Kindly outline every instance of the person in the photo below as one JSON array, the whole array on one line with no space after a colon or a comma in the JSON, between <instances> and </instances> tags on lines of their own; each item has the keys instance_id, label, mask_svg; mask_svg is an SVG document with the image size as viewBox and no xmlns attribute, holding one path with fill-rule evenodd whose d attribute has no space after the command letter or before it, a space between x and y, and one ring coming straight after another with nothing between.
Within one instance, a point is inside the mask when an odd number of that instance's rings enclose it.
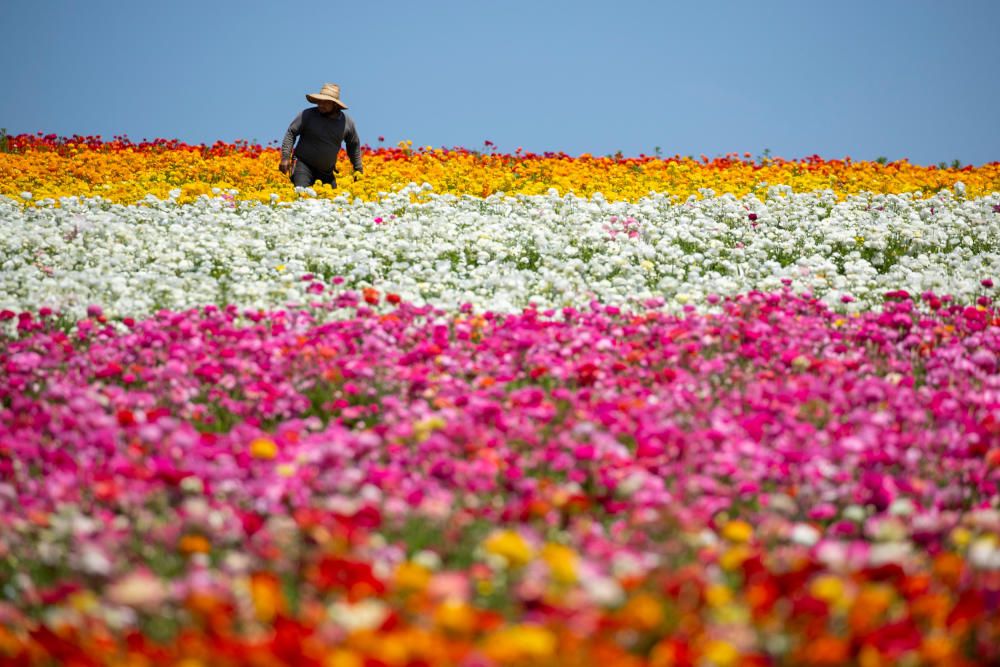
<instances>
[{"instance_id":1,"label":"person","mask_svg":"<svg viewBox=\"0 0 1000 667\"><path fill-rule=\"evenodd\" d=\"M345 146L354 172L354 181L358 180L363 171L361 155L361 143L353 119L343 111L349 108L340 100L340 88L337 84L325 83L319 93L306 94L306 99L317 107L305 109L296 116L287 129L282 144L279 170L289 176L296 187L310 187L318 180L336 187L337 161L342 142Z\"/></svg>"}]
</instances>

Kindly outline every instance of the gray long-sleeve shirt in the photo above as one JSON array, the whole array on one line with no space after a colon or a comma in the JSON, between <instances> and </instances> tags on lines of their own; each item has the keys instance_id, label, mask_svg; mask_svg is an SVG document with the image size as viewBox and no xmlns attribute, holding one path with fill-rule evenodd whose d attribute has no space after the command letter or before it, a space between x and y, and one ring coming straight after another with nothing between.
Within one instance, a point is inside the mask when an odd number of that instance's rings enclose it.
<instances>
[{"instance_id":1,"label":"gray long-sleeve shirt","mask_svg":"<svg viewBox=\"0 0 1000 667\"><path fill-rule=\"evenodd\" d=\"M297 115L287 129L282 145L282 160L289 160L294 149L295 156L316 171L329 174L334 172L341 144L345 144L354 171L362 172L361 148L359 137L352 119L342 111L336 114L324 115L316 107L303 110ZM294 143L298 136L298 144Z\"/></svg>"}]
</instances>

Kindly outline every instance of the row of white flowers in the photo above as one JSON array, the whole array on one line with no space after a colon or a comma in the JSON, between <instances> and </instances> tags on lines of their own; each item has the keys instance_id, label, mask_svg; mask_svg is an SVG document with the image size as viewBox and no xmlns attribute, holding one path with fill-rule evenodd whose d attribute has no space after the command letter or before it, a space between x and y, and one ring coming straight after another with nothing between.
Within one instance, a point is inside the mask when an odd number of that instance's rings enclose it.
<instances>
[{"instance_id":1,"label":"row of white flowers","mask_svg":"<svg viewBox=\"0 0 1000 667\"><path fill-rule=\"evenodd\" d=\"M302 276L308 273L327 283L340 275L343 288L376 287L414 301L450 308L466 303L497 311L519 310L531 301L542 307L585 304L590 298L623 305L662 297L667 307L703 303L707 295L778 289L789 282L796 291L809 291L844 310L865 308L881 301L885 290L934 291L968 301L982 293L981 279L1000 276L1000 193L971 200L948 190L932 196L867 194L840 199L831 191L797 193L782 185L742 198L709 192L686 200L655 194L634 203L556 195L478 198L439 195L415 185L374 202L311 198L306 191L296 202L249 203L224 194L185 205L151 198L139 205L116 205L98 198L31 203L0 197L0 308L19 310L49 306L78 317L93 303L116 315L140 315L157 310L224 302L249 307L276 307L315 300Z\"/></svg>"}]
</instances>

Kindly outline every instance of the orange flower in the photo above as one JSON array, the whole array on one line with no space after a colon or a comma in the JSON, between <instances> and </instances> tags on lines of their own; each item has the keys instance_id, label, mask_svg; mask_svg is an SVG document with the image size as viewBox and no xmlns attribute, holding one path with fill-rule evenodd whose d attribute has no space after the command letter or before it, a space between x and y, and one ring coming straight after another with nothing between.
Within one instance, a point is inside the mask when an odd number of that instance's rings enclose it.
<instances>
[{"instance_id":1,"label":"orange flower","mask_svg":"<svg viewBox=\"0 0 1000 667\"><path fill-rule=\"evenodd\" d=\"M947 595L940 593L929 593L916 598L910 605L911 612L916 619L921 620L925 622L932 627L942 628L944 625L951 607L951 602Z\"/></svg>"},{"instance_id":2,"label":"orange flower","mask_svg":"<svg viewBox=\"0 0 1000 667\"><path fill-rule=\"evenodd\" d=\"M641 592L633 596L620 611L620 618L625 626L642 631L652 630L659 626L664 617L663 607L661 601L650 594Z\"/></svg>"},{"instance_id":3,"label":"orange flower","mask_svg":"<svg viewBox=\"0 0 1000 667\"><path fill-rule=\"evenodd\" d=\"M946 634L934 634L924 638L921 645L920 652L921 657L928 663L934 665L949 665L956 664L956 648L954 640Z\"/></svg>"},{"instance_id":4,"label":"orange flower","mask_svg":"<svg viewBox=\"0 0 1000 667\"><path fill-rule=\"evenodd\" d=\"M954 168L925 167L901 161L885 164L813 157L797 160L769 158L756 162L734 154L712 159L640 157L546 156L527 153L479 155L467 150L414 149L404 142L402 147L365 150L365 179L316 189L317 196L327 198L345 193L369 201L378 199L382 192L398 191L411 182L429 182L437 193L486 196L500 191L513 195L541 195L551 190L588 198L599 191L610 200L635 201L653 191L668 192L679 197L701 196L700 188L741 196L755 191L760 182L788 185L798 192L832 189L841 197L864 191L879 193L921 192L927 197L962 180L970 197L1000 190L1000 163ZM149 195L185 203L204 195L235 190L237 198L268 203L299 198L288 178L278 172L279 149L220 143L210 148L161 141L136 145L118 141L65 142L22 136L8 138L15 151L0 154L0 194L17 199L22 191L32 192L35 200L72 195L102 197L118 203L134 203ZM347 156L343 154L339 168L349 169ZM412 200L419 200L424 194L412 194Z\"/></svg>"},{"instance_id":5,"label":"orange flower","mask_svg":"<svg viewBox=\"0 0 1000 667\"><path fill-rule=\"evenodd\" d=\"M965 563L961 556L951 552L942 552L934 560L933 568L935 576L942 580L943 583L952 588L956 587L962 576L965 568Z\"/></svg>"},{"instance_id":6,"label":"orange flower","mask_svg":"<svg viewBox=\"0 0 1000 667\"><path fill-rule=\"evenodd\" d=\"M822 635L809 643L802 653L803 664L812 665L829 665L833 666L846 664L850 656L850 645L848 641L829 635Z\"/></svg>"},{"instance_id":7,"label":"orange flower","mask_svg":"<svg viewBox=\"0 0 1000 667\"><path fill-rule=\"evenodd\" d=\"M534 625L522 624L502 629L488 636L483 645L483 652L491 659L501 663L523 662L527 664L534 664L552 657L555 653L558 645L556 636L546 628Z\"/></svg>"},{"instance_id":8,"label":"orange flower","mask_svg":"<svg viewBox=\"0 0 1000 667\"><path fill-rule=\"evenodd\" d=\"M250 453L253 458L265 460L270 460L275 458L278 450L275 441L269 438L264 437L254 439L250 445Z\"/></svg>"},{"instance_id":9,"label":"orange flower","mask_svg":"<svg viewBox=\"0 0 1000 667\"><path fill-rule=\"evenodd\" d=\"M476 614L472 607L464 602L456 600L447 600L438 605L434 612L434 621L436 626L445 632L456 634L468 634L474 631L477 623Z\"/></svg>"},{"instance_id":10,"label":"orange flower","mask_svg":"<svg viewBox=\"0 0 1000 667\"><path fill-rule=\"evenodd\" d=\"M862 588L852 604L848 613L848 624L854 634L864 634L873 630L878 626L882 616L888 609L895 595L891 588L885 585L869 584Z\"/></svg>"},{"instance_id":11,"label":"orange flower","mask_svg":"<svg viewBox=\"0 0 1000 667\"><path fill-rule=\"evenodd\" d=\"M284 612L286 606L280 583L276 575L266 572L257 572L250 577L250 589L256 618L261 622L270 623L278 613Z\"/></svg>"},{"instance_id":12,"label":"orange flower","mask_svg":"<svg viewBox=\"0 0 1000 667\"><path fill-rule=\"evenodd\" d=\"M185 555L189 555L197 553L208 553L211 549L211 544L207 538L199 534L187 534L180 539L178 546L179 551Z\"/></svg>"}]
</instances>

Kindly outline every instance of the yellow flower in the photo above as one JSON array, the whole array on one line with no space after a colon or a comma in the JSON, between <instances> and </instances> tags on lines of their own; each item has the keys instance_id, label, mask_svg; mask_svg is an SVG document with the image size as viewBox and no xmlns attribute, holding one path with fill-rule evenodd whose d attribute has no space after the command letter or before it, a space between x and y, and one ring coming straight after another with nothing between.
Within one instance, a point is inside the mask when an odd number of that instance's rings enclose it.
<instances>
[{"instance_id":1,"label":"yellow flower","mask_svg":"<svg viewBox=\"0 0 1000 667\"><path fill-rule=\"evenodd\" d=\"M740 654L736 647L728 642L721 640L712 640L705 646L704 656L709 663L716 667L725 667L736 664L739 659Z\"/></svg>"},{"instance_id":2,"label":"yellow flower","mask_svg":"<svg viewBox=\"0 0 1000 667\"><path fill-rule=\"evenodd\" d=\"M732 594L729 588L722 584L711 584L705 590L705 597L710 606L715 607L721 607L732 601Z\"/></svg>"},{"instance_id":3,"label":"yellow flower","mask_svg":"<svg viewBox=\"0 0 1000 667\"><path fill-rule=\"evenodd\" d=\"M277 444L270 438L263 437L254 439L250 445L250 453L252 457L259 459L270 460L275 458L277 454Z\"/></svg>"},{"instance_id":4,"label":"yellow flower","mask_svg":"<svg viewBox=\"0 0 1000 667\"><path fill-rule=\"evenodd\" d=\"M347 649L334 649L324 660L324 667L363 667L365 660L356 653Z\"/></svg>"},{"instance_id":5,"label":"yellow flower","mask_svg":"<svg viewBox=\"0 0 1000 667\"><path fill-rule=\"evenodd\" d=\"M972 539L972 531L971 531L963 526L959 526L952 531L951 532L951 541L954 542L956 547L963 549L968 546Z\"/></svg>"},{"instance_id":6,"label":"yellow flower","mask_svg":"<svg viewBox=\"0 0 1000 667\"><path fill-rule=\"evenodd\" d=\"M369 201L380 199L382 192L397 192L411 182L430 183L435 193L484 196L501 191L510 195L546 193L551 187L561 195L570 193L587 198L600 191L609 201L635 201L652 191L667 192L684 199L704 188L741 197L759 191L759 182L787 185L800 193L833 188L839 198L865 191L880 193L920 192L926 198L943 188L953 188L959 174L955 170L918 166L901 160L890 167L871 162L813 161L771 160L762 165L724 158L705 164L690 158L632 158L620 160L589 156L527 158L497 153L486 155L413 146L411 141L402 141L396 149L365 151L363 180L344 179L339 188L316 187L317 197L330 198L343 193ZM165 148L118 150L78 145L60 151L30 146L15 153L0 153L0 195L18 199L23 191L33 194L28 206L39 200L74 195L99 195L115 203L135 203L150 195L164 200L174 195L181 204L212 193L214 188L226 193L235 190L237 199L263 202L296 200L295 189L286 177L275 169L279 149L270 147L259 152L236 150L209 152ZM978 196L1000 190L1000 164L985 164L960 173L968 197ZM338 163L339 171L350 174L349 159L343 154ZM411 197L415 202L427 197L425 193Z\"/></svg>"},{"instance_id":7,"label":"yellow flower","mask_svg":"<svg viewBox=\"0 0 1000 667\"><path fill-rule=\"evenodd\" d=\"M845 587L843 582L839 576L827 574L816 577L810 585L810 593L818 599L834 604L841 602L845 595Z\"/></svg>"},{"instance_id":8,"label":"yellow flower","mask_svg":"<svg viewBox=\"0 0 1000 667\"><path fill-rule=\"evenodd\" d=\"M435 624L444 631L459 634L466 634L471 632L475 629L476 617L474 610L466 603L458 600L445 600L435 609L434 616Z\"/></svg>"},{"instance_id":9,"label":"yellow flower","mask_svg":"<svg viewBox=\"0 0 1000 667\"><path fill-rule=\"evenodd\" d=\"M98 607L100 602L97 597L93 592L86 590L81 590L70 595L68 599L71 607L79 612L86 613Z\"/></svg>"},{"instance_id":10,"label":"yellow flower","mask_svg":"<svg viewBox=\"0 0 1000 667\"><path fill-rule=\"evenodd\" d=\"M541 555L548 566L553 580L561 584L571 584L577 581L577 567L578 557L574 550L566 546L550 542L543 547Z\"/></svg>"},{"instance_id":11,"label":"yellow flower","mask_svg":"<svg viewBox=\"0 0 1000 667\"><path fill-rule=\"evenodd\" d=\"M753 534L753 527L748 523L741 520L733 520L726 523L723 527L721 533L724 538L733 542L744 543L749 541Z\"/></svg>"},{"instance_id":12,"label":"yellow flower","mask_svg":"<svg viewBox=\"0 0 1000 667\"><path fill-rule=\"evenodd\" d=\"M534 551L524 538L517 532L510 530L501 530L492 534L483 544L485 550L489 553L503 557L510 567L520 567L530 562L534 555Z\"/></svg>"},{"instance_id":13,"label":"yellow flower","mask_svg":"<svg viewBox=\"0 0 1000 667\"><path fill-rule=\"evenodd\" d=\"M400 564L395 571L394 581L397 588L408 591L421 591L425 589L431 578L431 572L425 567L417 563L411 561L407 561Z\"/></svg>"},{"instance_id":14,"label":"yellow flower","mask_svg":"<svg viewBox=\"0 0 1000 667\"><path fill-rule=\"evenodd\" d=\"M484 653L491 659L497 662L506 663L517 661L529 661L542 660L553 656L557 647L557 640L554 634L545 628L533 625L522 624L498 630L486 638L483 647Z\"/></svg>"},{"instance_id":15,"label":"yellow flower","mask_svg":"<svg viewBox=\"0 0 1000 667\"><path fill-rule=\"evenodd\" d=\"M751 555L751 550L745 545L741 544L737 544L726 550L719 556L719 565L726 571L733 571L740 567Z\"/></svg>"},{"instance_id":16,"label":"yellow flower","mask_svg":"<svg viewBox=\"0 0 1000 667\"><path fill-rule=\"evenodd\" d=\"M446 424L445 420L441 417L436 415L424 419L415 423L413 427L414 437L419 443L427 440L434 431L443 428Z\"/></svg>"}]
</instances>

